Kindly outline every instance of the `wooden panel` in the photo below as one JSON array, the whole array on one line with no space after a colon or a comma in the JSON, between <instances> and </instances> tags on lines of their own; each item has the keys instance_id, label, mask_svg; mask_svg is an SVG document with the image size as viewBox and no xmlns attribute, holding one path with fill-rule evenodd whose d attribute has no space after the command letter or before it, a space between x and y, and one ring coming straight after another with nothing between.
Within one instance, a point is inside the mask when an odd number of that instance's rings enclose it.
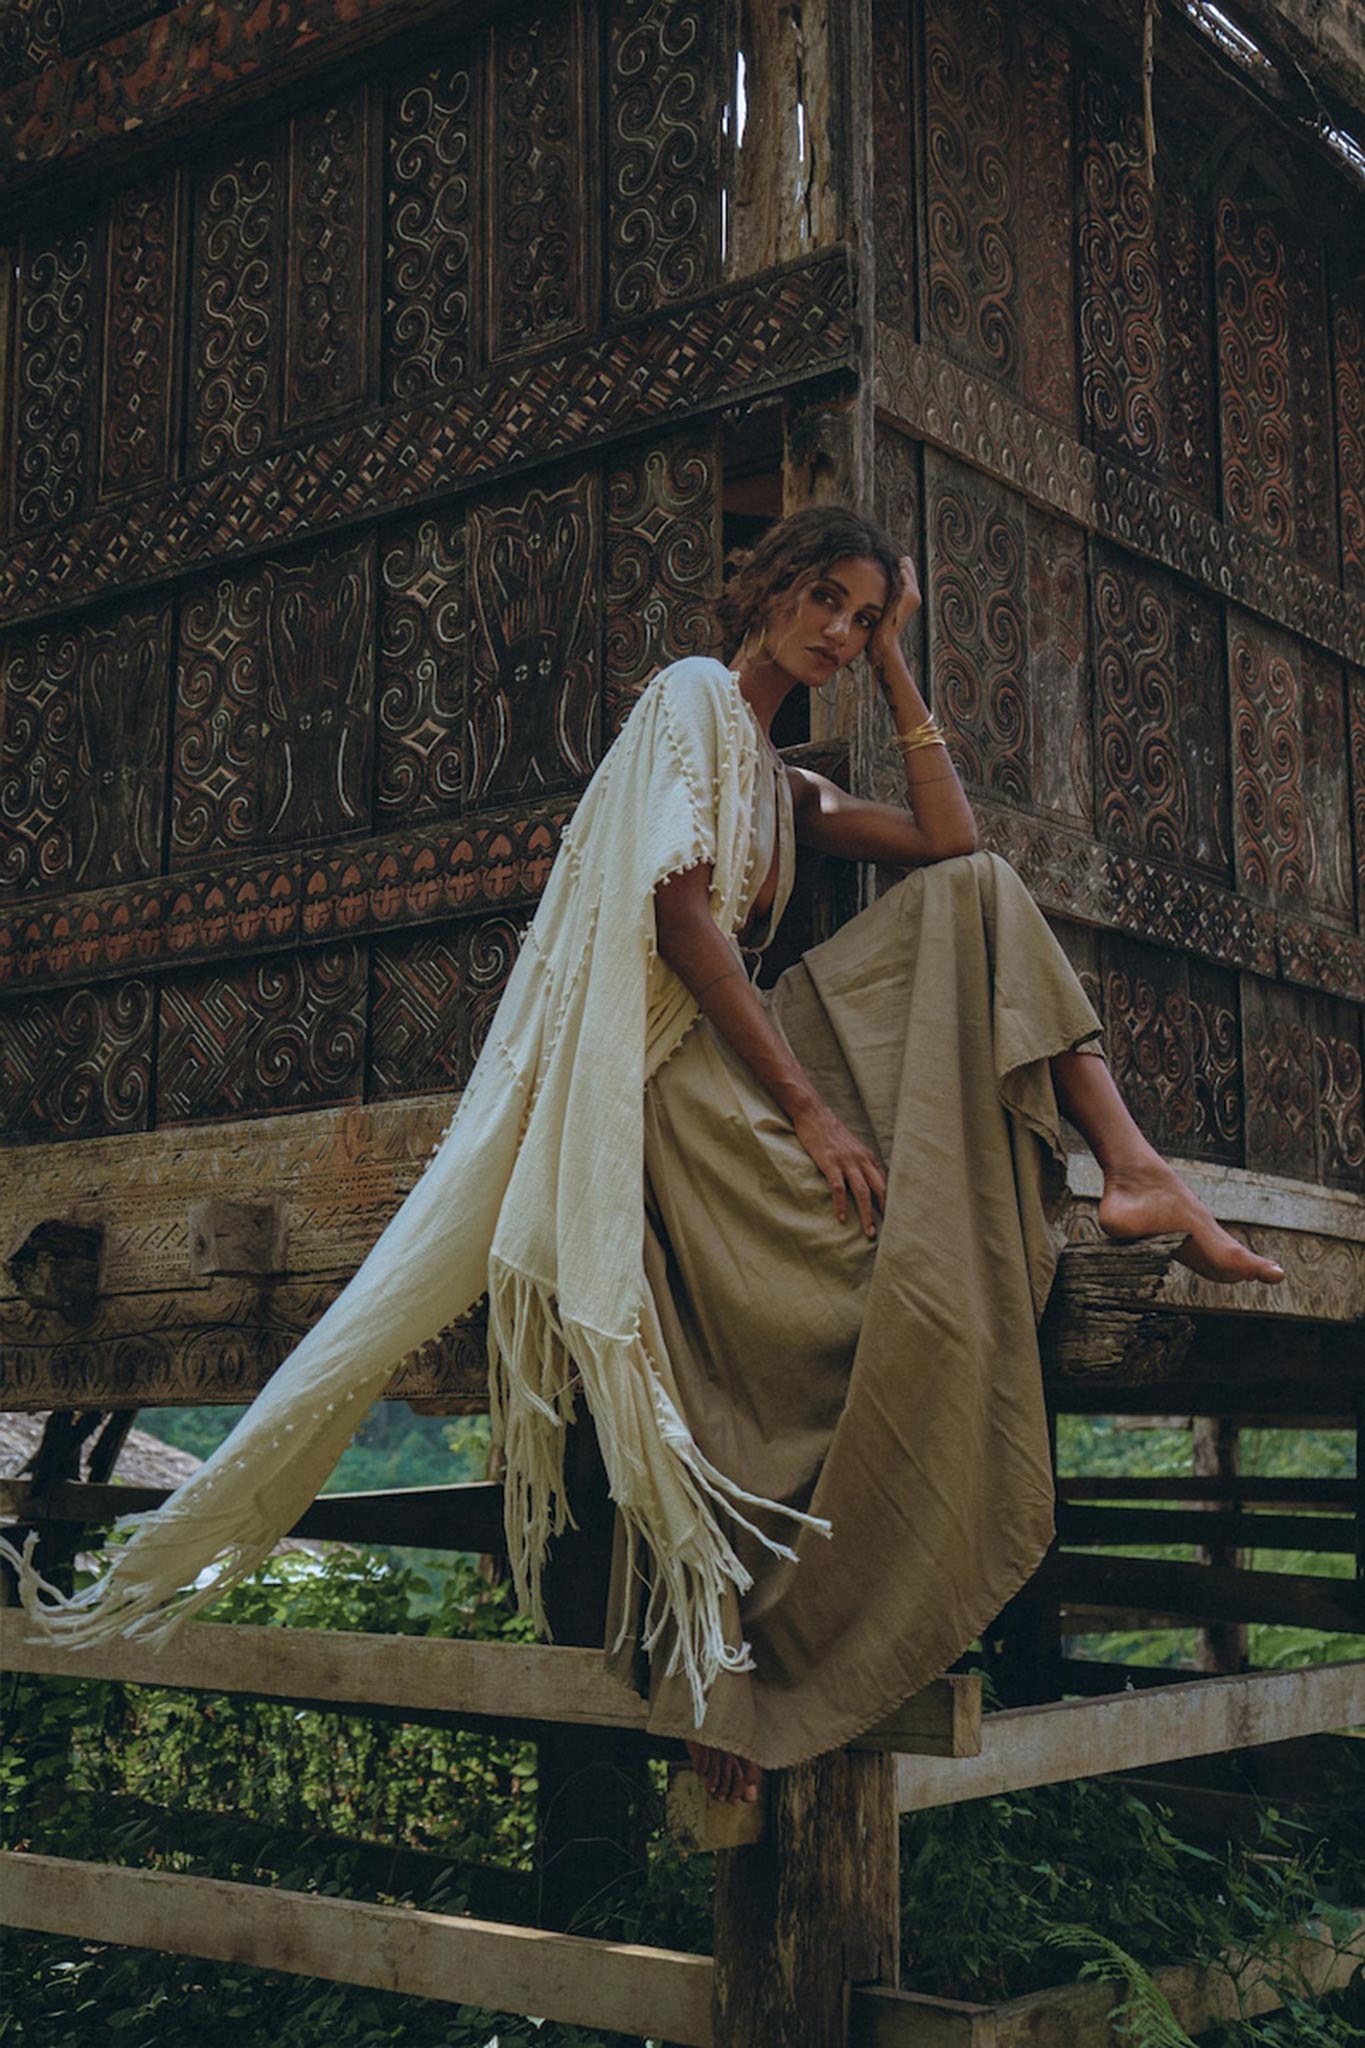
<instances>
[{"instance_id":1,"label":"wooden panel","mask_svg":"<svg viewBox=\"0 0 1365 2048\"><path fill-rule=\"evenodd\" d=\"M70 626L21 632L0 653L0 814L6 838L0 857L0 896L25 897L65 889L99 887L155 874L161 865L171 610L167 601L144 602L131 608L81 618Z\"/></svg>"},{"instance_id":2,"label":"wooden panel","mask_svg":"<svg viewBox=\"0 0 1365 2048\"><path fill-rule=\"evenodd\" d=\"M584 782L600 755L599 585L592 572L603 542L600 478L594 469L579 469L555 484L505 487L484 497L470 512L469 575L476 634L473 645L467 724L467 792L471 803L509 801Z\"/></svg>"},{"instance_id":3,"label":"wooden panel","mask_svg":"<svg viewBox=\"0 0 1365 2048\"><path fill-rule=\"evenodd\" d=\"M463 508L442 508L382 529L379 552L379 599L376 822L381 825L458 811L463 806L467 645L467 588Z\"/></svg>"},{"instance_id":4,"label":"wooden panel","mask_svg":"<svg viewBox=\"0 0 1365 2048\"><path fill-rule=\"evenodd\" d=\"M324 545L191 590L182 602L174 722L170 862L174 866L267 843L318 838L366 828L370 821L374 612L373 542L364 536L349 544Z\"/></svg>"},{"instance_id":5,"label":"wooden panel","mask_svg":"<svg viewBox=\"0 0 1365 2048\"><path fill-rule=\"evenodd\" d=\"M1105 934L1100 945L1107 1051L1116 1081L1142 1131L1160 1149L1181 1155L1240 1161L1242 1155L1241 1068L1236 979L1224 971L1190 962L1185 956Z\"/></svg>"},{"instance_id":6,"label":"wooden panel","mask_svg":"<svg viewBox=\"0 0 1365 2048\"><path fill-rule=\"evenodd\" d=\"M1318 1115L1311 999L1301 993L1269 983L1244 979L1242 990L1243 1041L1247 1107L1247 1164L1253 1168L1311 1180L1316 1174L1318 1154L1317 1135Z\"/></svg>"},{"instance_id":7,"label":"wooden panel","mask_svg":"<svg viewBox=\"0 0 1365 2048\"><path fill-rule=\"evenodd\" d=\"M346 93L300 112L291 119L288 139L289 193L286 239L282 426L318 419L365 398L371 259L367 241L369 170L369 101L364 87L353 87Z\"/></svg>"},{"instance_id":8,"label":"wooden panel","mask_svg":"<svg viewBox=\"0 0 1365 2048\"><path fill-rule=\"evenodd\" d=\"M1239 888L1258 899L1312 903L1330 914L1347 917L1352 909L1349 864L1350 830L1345 777L1344 684L1340 670L1281 634L1229 610L1228 639L1232 701L1234 841Z\"/></svg>"},{"instance_id":9,"label":"wooden panel","mask_svg":"<svg viewBox=\"0 0 1365 2048\"><path fill-rule=\"evenodd\" d=\"M97 238L94 220L88 215L58 232L28 239L22 244L17 282L17 341L13 398L12 524L18 533L64 520L83 507L91 479L92 387L98 371L93 352L97 277Z\"/></svg>"},{"instance_id":10,"label":"wooden panel","mask_svg":"<svg viewBox=\"0 0 1365 2048\"><path fill-rule=\"evenodd\" d=\"M666 301L698 294L719 279L721 97L728 71L726 18L700 0L613 0L607 11L607 179L608 317L628 317Z\"/></svg>"},{"instance_id":11,"label":"wooden panel","mask_svg":"<svg viewBox=\"0 0 1365 2048\"><path fill-rule=\"evenodd\" d=\"M675 2042L710 2048L711 1958L425 1912L213 1879L7 1852L0 1859L5 1919L8 1925L296 1973L459 2004L519 2011L583 2026L642 2034L662 2024Z\"/></svg>"},{"instance_id":12,"label":"wooden panel","mask_svg":"<svg viewBox=\"0 0 1365 2048\"><path fill-rule=\"evenodd\" d=\"M383 382L385 399L412 402L470 373L470 272L472 249L473 82L467 47L460 41L438 61L402 70L387 85L387 164L384 214L386 235L383 322Z\"/></svg>"},{"instance_id":13,"label":"wooden panel","mask_svg":"<svg viewBox=\"0 0 1365 2048\"><path fill-rule=\"evenodd\" d=\"M1365 285L1355 284L1334 293L1332 330L1340 510L1341 555L1344 580L1358 592L1365 587Z\"/></svg>"},{"instance_id":14,"label":"wooden panel","mask_svg":"<svg viewBox=\"0 0 1365 2048\"><path fill-rule=\"evenodd\" d=\"M595 325L596 307L589 303L587 179L588 125L584 0L567 0L493 22L488 45L488 84L491 109L488 148L489 204L485 252L487 347L490 360L580 333Z\"/></svg>"},{"instance_id":15,"label":"wooden panel","mask_svg":"<svg viewBox=\"0 0 1365 2048\"><path fill-rule=\"evenodd\" d=\"M1139 567L1119 551L1103 545L1096 549L1094 576L1100 822L1106 837L1161 858L1192 864L1229 880L1231 873L1227 786L1226 695L1220 622L1216 605L1156 569Z\"/></svg>"},{"instance_id":16,"label":"wooden panel","mask_svg":"<svg viewBox=\"0 0 1365 2048\"><path fill-rule=\"evenodd\" d=\"M252 457L271 441L277 431L278 291L283 204L277 139L272 135L205 165L195 176L193 198L194 265L191 280L190 426L187 463L191 471L211 469L224 461Z\"/></svg>"},{"instance_id":17,"label":"wooden panel","mask_svg":"<svg viewBox=\"0 0 1365 2048\"><path fill-rule=\"evenodd\" d=\"M689 653L709 652L713 627L712 596L721 584L720 447L711 424L663 439L631 444L609 463L605 475L605 558L603 581L605 672L604 741L614 739L644 685L659 668Z\"/></svg>"},{"instance_id":18,"label":"wooden panel","mask_svg":"<svg viewBox=\"0 0 1365 2048\"><path fill-rule=\"evenodd\" d=\"M104 382L100 429L100 495L104 497L157 482L171 472L174 405L179 389L177 357L181 307L180 176L174 172L115 193L110 201L103 346Z\"/></svg>"},{"instance_id":19,"label":"wooden panel","mask_svg":"<svg viewBox=\"0 0 1365 2048\"><path fill-rule=\"evenodd\" d=\"M909 12L904 0L872 0L874 58L872 79L875 157L874 220L877 313L879 321L912 339L917 335L918 237L916 231L915 179L912 158L912 108L915 102Z\"/></svg>"},{"instance_id":20,"label":"wooden panel","mask_svg":"<svg viewBox=\"0 0 1365 2048\"><path fill-rule=\"evenodd\" d=\"M149 1119L153 1030L153 987L148 981L135 979L45 996L13 996L0 1003L0 1138L17 1144L143 1130Z\"/></svg>"},{"instance_id":21,"label":"wooden panel","mask_svg":"<svg viewBox=\"0 0 1365 2048\"><path fill-rule=\"evenodd\" d=\"M370 1099L462 1086L469 1076L519 948L519 925L506 917L493 917L376 942L373 949L373 992L370 1031Z\"/></svg>"},{"instance_id":22,"label":"wooden panel","mask_svg":"<svg viewBox=\"0 0 1365 2048\"><path fill-rule=\"evenodd\" d=\"M931 0L925 14L928 334L966 365L1002 380L1041 410L1071 423L1076 411L1072 308L1070 48L1067 38L1027 10L1004 10L992 0Z\"/></svg>"},{"instance_id":23,"label":"wooden panel","mask_svg":"<svg viewBox=\"0 0 1365 2048\"><path fill-rule=\"evenodd\" d=\"M155 1121L161 1125L361 1099L363 1076L367 966L364 948L345 944L310 947L295 954L226 969L200 969L167 977L161 985Z\"/></svg>"}]
</instances>

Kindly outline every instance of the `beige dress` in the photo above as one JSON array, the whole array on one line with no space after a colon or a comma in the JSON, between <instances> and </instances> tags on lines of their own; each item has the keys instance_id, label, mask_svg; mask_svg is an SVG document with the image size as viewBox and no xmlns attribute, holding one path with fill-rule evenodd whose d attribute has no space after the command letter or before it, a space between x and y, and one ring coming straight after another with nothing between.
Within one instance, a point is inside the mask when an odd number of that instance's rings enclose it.
<instances>
[{"instance_id":1,"label":"beige dress","mask_svg":"<svg viewBox=\"0 0 1365 2048\"><path fill-rule=\"evenodd\" d=\"M754 1584L729 1602L728 1640L750 1642L754 1669L720 1674L699 1730L683 1674L668 1674L669 1632L646 1655L640 1645L649 1563L629 1576L619 1526L608 1598L608 1666L647 1699L654 1733L700 1738L778 1768L846 1743L945 1670L1038 1566L1053 1532L1053 1481L1035 1330L1059 1249L1049 1218L1064 1185L1064 1155L1048 1056L1095 1039L1101 1026L1064 955L1016 874L994 855L977 854L914 871L785 972L759 999L821 1096L888 1166L886 1213L869 1241L851 1199L840 1225L826 1181L767 1092L704 1017L647 1084L645 1257L658 1342L673 1362L688 1424L708 1458L752 1491L828 1517L832 1536L770 1517L770 1532L795 1550L787 1561L726 1520ZM767 944L791 892L794 825L786 776L777 763L755 819L756 877L767 874L776 835L780 870L770 918L747 942Z\"/></svg>"}]
</instances>

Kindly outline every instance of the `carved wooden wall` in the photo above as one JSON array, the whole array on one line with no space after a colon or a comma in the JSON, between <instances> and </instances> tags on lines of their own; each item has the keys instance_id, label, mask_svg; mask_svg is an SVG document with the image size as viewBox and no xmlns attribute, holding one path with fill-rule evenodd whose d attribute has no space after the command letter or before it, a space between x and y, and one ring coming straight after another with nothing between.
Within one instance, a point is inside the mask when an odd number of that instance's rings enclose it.
<instances>
[{"instance_id":1,"label":"carved wooden wall","mask_svg":"<svg viewBox=\"0 0 1365 2048\"><path fill-rule=\"evenodd\" d=\"M1156 188L1146 185L1138 66L1095 48L1047 12L1001 0L876 0L877 490L887 515L921 537L927 671L993 847L1014 861L1048 911L1104 1012L1120 1085L1153 1139L1174 1153L1365 1192L1362 1007L1365 1002L1365 567L1362 309L1365 305L1365 191L1310 157L1261 115L1254 158L1230 148L1253 112L1176 31L1156 78ZM875 786L895 768L875 723L863 736L863 774Z\"/></svg>"}]
</instances>

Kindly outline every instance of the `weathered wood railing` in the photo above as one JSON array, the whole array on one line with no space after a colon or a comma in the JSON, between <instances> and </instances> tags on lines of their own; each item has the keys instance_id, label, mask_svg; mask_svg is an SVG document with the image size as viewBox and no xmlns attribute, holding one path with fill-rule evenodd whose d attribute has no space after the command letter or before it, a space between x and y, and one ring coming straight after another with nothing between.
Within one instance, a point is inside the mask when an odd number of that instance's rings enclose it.
<instances>
[{"instance_id":1,"label":"weathered wood railing","mask_svg":"<svg viewBox=\"0 0 1365 2048\"><path fill-rule=\"evenodd\" d=\"M718 1849L715 1957L701 1957L423 1911L12 1851L0 1856L0 1918L10 1926L240 1962L697 2045L788 2038L758 2031L783 2013L802 2015L800 2040L910 2048L1029 2039L1036 2046L1063 2039L1028 2002L995 2010L898 1992L897 1820L901 1812L998 1792L1365 1723L1365 1661L1167 1686L981 1715L980 1679L969 1673L941 1677L850 1749L773 1776L767 1801L757 1809L712 1808L691 1846ZM0 1609L0 1669L98 1679L474 1720L644 1729L645 1705L605 1673L596 1650L218 1624L188 1624L159 1651L128 1642L64 1654L26 1640L23 1614ZM1188 2010L1218 2014L1206 1972L1177 1975ZM1321 1988L1345 1980L1340 1957L1323 1966ZM1096 2027L1065 2039L1102 2039Z\"/></svg>"}]
</instances>

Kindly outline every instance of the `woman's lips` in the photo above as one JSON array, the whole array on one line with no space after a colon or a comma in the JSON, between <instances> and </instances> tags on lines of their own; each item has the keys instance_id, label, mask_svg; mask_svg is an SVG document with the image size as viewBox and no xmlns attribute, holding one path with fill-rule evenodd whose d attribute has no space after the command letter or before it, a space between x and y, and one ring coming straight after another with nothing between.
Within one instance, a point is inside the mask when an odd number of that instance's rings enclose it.
<instances>
[{"instance_id":1,"label":"woman's lips","mask_svg":"<svg viewBox=\"0 0 1365 2048\"><path fill-rule=\"evenodd\" d=\"M833 665L837 665L838 657L825 648L813 647L808 650Z\"/></svg>"}]
</instances>

